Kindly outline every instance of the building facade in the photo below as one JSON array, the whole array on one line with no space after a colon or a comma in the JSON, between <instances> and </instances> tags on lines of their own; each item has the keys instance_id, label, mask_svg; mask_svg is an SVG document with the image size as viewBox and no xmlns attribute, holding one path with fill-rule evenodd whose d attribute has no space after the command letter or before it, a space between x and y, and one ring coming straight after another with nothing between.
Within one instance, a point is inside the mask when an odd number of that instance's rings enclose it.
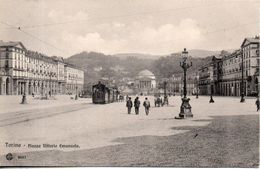
<instances>
[{"instance_id":1,"label":"building facade","mask_svg":"<svg viewBox=\"0 0 260 169\"><path fill-rule=\"evenodd\" d=\"M74 94L78 93L78 92L83 90L84 80L84 72L81 70L80 70L74 66L69 64L66 64L65 67L65 76L66 82L65 80L66 90L66 94Z\"/></svg>"},{"instance_id":2,"label":"building facade","mask_svg":"<svg viewBox=\"0 0 260 169\"><path fill-rule=\"evenodd\" d=\"M259 95L260 88L259 81L259 76L260 62L259 47L260 41L259 36L255 36L254 38L245 38L241 46L243 60L243 64L244 76L246 79L246 86L245 84L246 90L246 95L248 95L253 96L258 94Z\"/></svg>"},{"instance_id":3,"label":"building facade","mask_svg":"<svg viewBox=\"0 0 260 169\"><path fill-rule=\"evenodd\" d=\"M242 54L240 49L239 49L230 54L223 57L222 60L222 74L221 78L219 82L220 86L219 85L220 92L221 90L220 95L225 96L240 96L241 87L240 89L242 78L242 69L241 65L242 61ZM246 85L246 83L243 84Z\"/></svg>"},{"instance_id":4,"label":"building facade","mask_svg":"<svg viewBox=\"0 0 260 169\"><path fill-rule=\"evenodd\" d=\"M220 94L220 90L219 86L220 86L219 82L221 78L221 71L222 65L221 58L215 57L217 56L212 56L211 61L207 64L199 68L198 72L199 76L199 94L204 95L210 95L211 93L214 95L218 95Z\"/></svg>"},{"instance_id":5,"label":"building facade","mask_svg":"<svg viewBox=\"0 0 260 169\"><path fill-rule=\"evenodd\" d=\"M139 72L135 79L135 86L136 92L145 94L149 94L154 93L154 92L156 88L156 79L155 75L150 71L148 70L144 70L140 72Z\"/></svg>"},{"instance_id":6,"label":"building facade","mask_svg":"<svg viewBox=\"0 0 260 169\"><path fill-rule=\"evenodd\" d=\"M83 87L84 79L84 71L77 69L71 65L67 64L62 58L56 57L49 57L45 55L41 54L37 52L27 50L21 42L6 42L0 41L0 95L20 95L24 93L29 94L41 95L52 94L66 94L66 84L72 83L70 77L71 76L66 76L66 71L68 75L73 73L73 85L75 80L80 92ZM73 93L76 93L76 87L75 89ZM74 75L76 71L77 75Z\"/></svg>"},{"instance_id":7,"label":"building facade","mask_svg":"<svg viewBox=\"0 0 260 169\"><path fill-rule=\"evenodd\" d=\"M18 94L22 92L20 91L24 91L27 86L26 82L27 72L26 73L27 68L27 64L28 60L25 56L26 49L21 42L10 42L6 43L0 40L0 89L0 94L7 95L14 94Z\"/></svg>"},{"instance_id":8,"label":"building facade","mask_svg":"<svg viewBox=\"0 0 260 169\"><path fill-rule=\"evenodd\" d=\"M241 91L244 90L244 94L247 96L255 96L259 95L260 88L259 75L260 64L259 47L260 41L258 36L252 38L245 38L242 43L241 48L231 53L220 54L221 58L212 58L211 62L199 68L199 84L200 94L205 95L210 95L212 90L214 95L231 96L241 96ZM244 88L242 89L242 69L243 71L243 83Z\"/></svg>"},{"instance_id":9,"label":"building facade","mask_svg":"<svg viewBox=\"0 0 260 169\"><path fill-rule=\"evenodd\" d=\"M173 77L169 78L168 85L167 87L169 92L173 94L174 95L183 95L183 80L184 74L182 73L178 73L180 74L174 74ZM198 77L197 72L194 73L188 72L186 78L186 83L187 95L197 94L196 93L198 89L197 87Z\"/></svg>"}]
</instances>

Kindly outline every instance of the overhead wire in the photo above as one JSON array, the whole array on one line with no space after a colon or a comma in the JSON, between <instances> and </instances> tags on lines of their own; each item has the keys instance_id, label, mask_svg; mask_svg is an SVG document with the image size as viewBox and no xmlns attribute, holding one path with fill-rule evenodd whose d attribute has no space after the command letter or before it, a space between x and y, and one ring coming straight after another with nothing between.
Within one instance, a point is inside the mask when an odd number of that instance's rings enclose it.
<instances>
[{"instance_id":1,"label":"overhead wire","mask_svg":"<svg viewBox=\"0 0 260 169\"><path fill-rule=\"evenodd\" d=\"M127 14L114 16L102 17L95 17L84 20L77 20L67 21L55 23L50 23L38 25L26 26L20 26L18 27L5 22L1 21L0 22L1 23L8 26L8 28L3 28L6 29L15 29L23 33L32 38L36 39L41 42L59 51L63 52L67 54L67 52L64 52L66 51L59 48L58 48L52 44L43 40L32 34L24 30L25 29L41 27L45 27L57 25L67 24L81 22L88 21L92 19L107 19L125 17L134 16L150 14L155 13L161 13L171 11L181 10L185 9L194 8L206 7L211 6L218 5L219 3L215 4L212 4L196 6L188 6L184 7L174 8L163 10L152 11L144 12L133 14ZM210 34L225 31L223 32L227 31L252 24L255 24L255 22L249 22L251 23L247 23L234 26L227 28L222 28L202 33L203 34ZM182 38L177 38L180 39Z\"/></svg>"},{"instance_id":2,"label":"overhead wire","mask_svg":"<svg viewBox=\"0 0 260 169\"><path fill-rule=\"evenodd\" d=\"M30 37L35 39L45 44L46 45L47 45L65 54L67 54L67 53L66 51L59 48L58 48L52 44L41 39L36 36L25 31L20 28L22 27L17 27L8 23L1 21L0 22L1 23L10 27L11 28L15 29L19 31L28 36L30 36Z\"/></svg>"},{"instance_id":3,"label":"overhead wire","mask_svg":"<svg viewBox=\"0 0 260 169\"><path fill-rule=\"evenodd\" d=\"M4 24L8 26L13 29L15 29L41 42L57 50L66 54L68 53L66 51L59 48L58 48L52 44L43 40L32 34L28 33L28 32L21 29L21 27L17 27L15 26L2 21L0 21L0 23ZM256 24L255 20L254 22L250 22L246 23L233 26L226 28L222 28L210 31L209 31L202 33L202 34L206 35L215 33L220 32L224 32L229 31L234 29L238 29L238 28L254 24ZM178 40L182 39L182 38L178 38ZM186 37L182 37L184 38Z\"/></svg>"}]
</instances>

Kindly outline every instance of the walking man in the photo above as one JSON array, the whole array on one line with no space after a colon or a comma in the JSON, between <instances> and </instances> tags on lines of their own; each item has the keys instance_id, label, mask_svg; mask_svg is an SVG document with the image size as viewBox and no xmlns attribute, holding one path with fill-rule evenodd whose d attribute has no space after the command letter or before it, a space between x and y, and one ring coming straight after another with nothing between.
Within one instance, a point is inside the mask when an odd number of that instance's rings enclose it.
<instances>
[{"instance_id":1,"label":"walking man","mask_svg":"<svg viewBox=\"0 0 260 169\"><path fill-rule=\"evenodd\" d=\"M149 98L145 98L145 100L143 104L144 108L145 106L145 112L147 116L149 113L150 103L148 99Z\"/></svg>"},{"instance_id":2,"label":"walking man","mask_svg":"<svg viewBox=\"0 0 260 169\"><path fill-rule=\"evenodd\" d=\"M256 102L255 103L257 107L257 112L259 109L260 104L259 97L258 95Z\"/></svg>"},{"instance_id":3,"label":"walking man","mask_svg":"<svg viewBox=\"0 0 260 169\"><path fill-rule=\"evenodd\" d=\"M139 114L139 110L140 104L139 97L136 97L134 101L135 112L137 116Z\"/></svg>"},{"instance_id":4,"label":"walking man","mask_svg":"<svg viewBox=\"0 0 260 169\"><path fill-rule=\"evenodd\" d=\"M128 114L132 113L131 112L131 109L133 105L131 98L132 97L128 97L128 99L126 103L126 106L128 110Z\"/></svg>"}]
</instances>

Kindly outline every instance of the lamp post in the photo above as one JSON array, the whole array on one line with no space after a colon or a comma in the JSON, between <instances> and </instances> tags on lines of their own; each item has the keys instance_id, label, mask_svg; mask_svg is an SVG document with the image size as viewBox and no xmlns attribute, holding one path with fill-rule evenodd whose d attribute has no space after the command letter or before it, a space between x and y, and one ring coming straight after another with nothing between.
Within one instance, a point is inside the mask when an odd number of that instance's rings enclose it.
<instances>
[{"instance_id":1,"label":"lamp post","mask_svg":"<svg viewBox=\"0 0 260 169\"><path fill-rule=\"evenodd\" d=\"M242 73L241 86L241 98L240 102L242 103L245 102L244 95L244 72L243 74L244 70L244 65L243 60L244 62L243 55L243 51L241 54L242 59L241 66L242 71L241 69Z\"/></svg>"},{"instance_id":2,"label":"lamp post","mask_svg":"<svg viewBox=\"0 0 260 169\"><path fill-rule=\"evenodd\" d=\"M187 69L191 67L192 65L192 61L189 65L187 62L188 56L188 50L187 52L185 47L184 50L182 53L183 60L184 61L180 62L180 66L181 66L184 72L183 87L183 93L182 104L180 108L180 110L179 117L174 117L178 119L183 119L189 117L193 117L193 115L191 111L191 107L189 103L190 99L188 98L187 97L186 76Z\"/></svg>"},{"instance_id":3,"label":"lamp post","mask_svg":"<svg viewBox=\"0 0 260 169\"><path fill-rule=\"evenodd\" d=\"M258 65L257 71L256 69L257 73L256 71L257 81L257 95L259 98L260 94L259 91L260 93L260 67L259 63L260 65L259 61L257 65ZM257 56L260 60L259 47L259 43L258 45L258 49L256 51Z\"/></svg>"},{"instance_id":4,"label":"lamp post","mask_svg":"<svg viewBox=\"0 0 260 169\"><path fill-rule=\"evenodd\" d=\"M210 89L211 91L210 90L211 96L210 94L210 99L209 103L214 103L213 96L213 85L209 86L212 88Z\"/></svg>"},{"instance_id":5,"label":"lamp post","mask_svg":"<svg viewBox=\"0 0 260 169\"><path fill-rule=\"evenodd\" d=\"M163 105L167 105L166 104L168 105L168 101L167 90L167 79L165 78L163 83L164 91L164 98Z\"/></svg>"},{"instance_id":6,"label":"lamp post","mask_svg":"<svg viewBox=\"0 0 260 169\"><path fill-rule=\"evenodd\" d=\"M167 97L167 93L166 89L167 85L167 81L165 79L163 83L164 85L164 97Z\"/></svg>"},{"instance_id":7,"label":"lamp post","mask_svg":"<svg viewBox=\"0 0 260 169\"><path fill-rule=\"evenodd\" d=\"M79 99L78 98L78 94L77 90L78 88L77 83L77 79L76 80L76 91L75 100ZM77 76L75 77L77 78Z\"/></svg>"},{"instance_id":8,"label":"lamp post","mask_svg":"<svg viewBox=\"0 0 260 169\"><path fill-rule=\"evenodd\" d=\"M76 85L76 91L75 100L79 99L78 98L78 96L77 89L78 87Z\"/></svg>"},{"instance_id":9,"label":"lamp post","mask_svg":"<svg viewBox=\"0 0 260 169\"><path fill-rule=\"evenodd\" d=\"M52 87L51 80L52 72L50 72L49 75L49 89L50 87L49 95L51 98L52 94Z\"/></svg>"},{"instance_id":10,"label":"lamp post","mask_svg":"<svg viewBox=\"0 0 260 169\"><path fill-rule=\"evenodd\" d=\"M198 88L199 84L199 76L197 74L196 79L196 99L198 99L199 87Z\"/></svg>"},{"instance_id":11,"label":"lamp post","mask_svg":"<svg viewBox=\"0 0 260 169\"><path fill-rule=\"evenodd\" d=\"M26 93L26 85L24 85L24 89L23 93L22 100L21 104L27 104Z\"/></svg>"}]
</instances>

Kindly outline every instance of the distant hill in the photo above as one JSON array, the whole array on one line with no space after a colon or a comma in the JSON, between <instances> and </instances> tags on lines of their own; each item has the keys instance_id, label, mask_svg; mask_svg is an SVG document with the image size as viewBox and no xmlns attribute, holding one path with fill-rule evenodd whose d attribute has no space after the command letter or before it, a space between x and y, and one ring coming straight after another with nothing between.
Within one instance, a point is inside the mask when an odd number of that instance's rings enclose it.
<instances>
[{"instance_id":1,"label":"distant hill","mask_svg":"<svg viewBox=\"0 0 260 169\"><path fill-rule=\"evenodd\" d=\"M139 58L135 56L124 56L126 57L120 59L120 57L112 55L106 55L102 53L92 52L83 52L76 54L66 59L66 61L79 67L83 69L85 73L84 75L85 80L85 84L90 84L95 83L100 79L105 77L106 78L115 80L119 80L124 78L125 77L133 77L140 71L144 69L150 69L153 61L152 59L145 59Z\"/></svg>"},{"instance_id":2,"label":"distant hill","mask_svg":"<svg viewBox=\"0 0 260 169\"><path fill-rule=\"evenodd\" d=\"M81 52L70 57L66 59L66 61L77 66L81 68L85 71L85 84L89 84L96 83L100 78L104 78L112 79L116 81L119 80L119 81L125 77L133 78L142 70L147 69L151 71L158 77L169 77L173 74L179 73L183 71L178 63L182 60L181 53L174 53L167 56L152 55L148 54L130 53L124 53L112 55L106 55L102 53L92 52ZM195 71L201 66L207 63L210 59L212 55L219 56L222 51L210 51L194 49L195 50L189 50L190 60L194 64L188 71Z\"/></svg>"},{"instance_id":3,"label":"distant hill","mask_svg":"<svg viewBox=\"0 0 260 169\"><path fill-rule=\"evenodd\" d=\"M183 72L182 68L180 66L180 62L182 61L182 57L180 53L177 53L173 54L169 55L171 56L161 57L153 62L153 66L152 67L154 72L156 76L161 77L170 77L174 74L178 74ZM191 56L188 60L188 62L192 62L192 66L187 70L190 72L196 71L200 66L204 65L210 61L211 60L211 56L203 57L195 57Z\"/></svg>"},{"instance_id":4,"label":"distant hill","mask_svg":"<svg viewBox=\"0 0 260 169\"><path fill-rule=\"evenodd\" d=\"M121 58L119 59L124 59L128 57L135 57L143 59L150 59L155 60L162 56L163 55L153 55L149 54L135 53L120 53L112 55Z\"/></svg>"},{"instance_id":5,"label":"distant hill","mask_svg":"<svg viewBox=\"0 0 260 169\"><path fill-rule=\"evenodd\" d=\"M103 67L107 68L113 66L119 62L118 60L119 58L114 56L108 55L102 54L104 53L90 52L85 52L86 51L73 55L70 57L66 59L69 63L74 64L82 68L87 70L97 67Z\"/></svg>"},{"instance_id":6,"label":"distant hill","mask_svg":"<svg viewBox=\"0 0 260 169\"><path fill-rule=\"evenodd\" d=\"M117 54L112 55L121 58L119 59L124 59L131 56L144 59L150 59L154 60L158 59L163 56L167 56L165 55L153 55L149 54L135 53L120 53L118 54ZM191 56L195 58L203 58L208 56L217 55L218 55L222 52L220 51L213 51L198 49L190 49L192 50L188 50L190 56ZM235 50L236 49L228 49L224 51L231 52ZM179 54L182 52L180 51L172 54ZM169 55L171 55L170 53Z\"/></svg>"},{"instance_id":7,"label":"distant hill","mask_svg":"<svg viewBox=\"0 0 260 169\"><path fill-rule=\"evenodd\" d=\"M196 49L192 49L188 51L190 56L194 57L198 57L203 58L208 56L217 55L218 55L222 52L220 51L212 51L204 50ZM229 49L227 50L224 51L230 52L234 51L234 49Z\"/></svg>"},{"instance_id":8,"label":"distant hill","mask_svg":"<svg viewBox=\"0 0 260 169\"><path fill-rule=\"evenodd\" d=\"M221 52L219 51L212 51L204 50L196 49L192 49L194 50L190 50L188 51L190 56L198 58L198 57L203 58L208 56L217 55Z\"/></svg>"}]
</instances>

